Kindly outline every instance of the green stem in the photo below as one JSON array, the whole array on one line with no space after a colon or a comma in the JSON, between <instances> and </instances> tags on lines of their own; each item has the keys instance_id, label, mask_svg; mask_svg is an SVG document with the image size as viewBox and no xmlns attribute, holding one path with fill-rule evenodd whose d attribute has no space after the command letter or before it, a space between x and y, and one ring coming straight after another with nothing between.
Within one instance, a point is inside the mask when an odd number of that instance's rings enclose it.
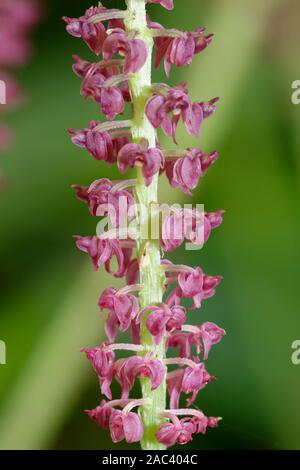
<instances>
[{"instance_id":1,"label":"green stem","mask_svg":"<svg viewBox=\"0 0 300 470\"><path fill-rule=\"evenodd\" d=\"M149 232L151 212L151 203L158 203L158 176L154 177L151 185L146 188L141 169L137 169L136 199L139 206L140 228L143 235L138 241L138 247L140 266L140 282L143 286L143 290L140 295L140 307L144 308L162 302L164 287L164 275L160 268L161 258L159 240L152 240ZM151 94L151 75L153 40L147 25L145 0L126 0L128 11L128 15L125 22L127 32L137 31L139 37L148 45L148 57L146 63L139 72L131 76L129 82L132 97L134 112L133 123L131 130L134 142L138 143L143 139L147 139L150 148L156 146L156 132L145 115L145 105ZM164 450L165 446L159 443L155 436L158 428L165 420L161 416L166 407L166 375L158 390L151 391L151 381L147 378L141 379L141 385L143 398L152 398L152 406L140 407L139 411L144 427L144 437L141 444L143 450ZM147 313L141 319L141 331L140 340L145 349L153 352L153 357L162 361L165 357L165 338L158 347L154 345L151 335L146 327Z\"/></svg>"}]
</instances>

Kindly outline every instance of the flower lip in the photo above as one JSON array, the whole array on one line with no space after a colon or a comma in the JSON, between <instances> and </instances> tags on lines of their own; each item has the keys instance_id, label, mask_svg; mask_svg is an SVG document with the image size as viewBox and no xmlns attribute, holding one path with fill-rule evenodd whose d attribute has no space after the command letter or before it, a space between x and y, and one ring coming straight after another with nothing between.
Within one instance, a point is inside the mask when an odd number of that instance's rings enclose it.
<instances>
[{"instance_id":1,"label":"flower lip","mask_svg":"<svg viewBox=\"0 0 300 470\"><path fill-rule=\"evenodd\" d=\"M137 166L141 167L145 183L147 186L151 184L154 176L159 173L160 170L163 166L164 161L164 157L162 151L158 148L148 148L148 143L146 149L144 144L138 144L130 143L122 147L118 154L117 161L118 159L118 168L122 174L126 172L129 168Z\"/></svg>"},{"instance_id":2,"label":"flower lip","mask_svg":"<svg viewBox=\"0 0 300 470\"><path fill-rule=\"evenodd\" d=\"M143 436L143 427L141 419L136 413L130 412L126 414L121 411L117 410L113 410L110 417L109 425L113 442L117 443L125 439L129 443L139 442Z\"/></svg>"},{"instance_id":3,"label":"flower lip","mask_svg":"<svg viewBox=\"0 0 300 470\"><path fill-rule=\"evenodd\" d=\"M104 60L109 60L117 53L125 57L124 72L125 74L138 72L142 68L146 61L148 52L146 43L140 39L134 38L129 38L123 30L119 28L112 30L103 43L103 56Z\"/></svg>"},{"instance_id":4,"label":"flower lip","mask_svg":"<svg viewBox=\"0 0 300 470\"><path fill-rule=\"evenodd\" d=\"M122 389L122 398L128 398L129 393L133 387L134 383L136 377L146 377L150 378L152 384L151 389L156 390L161 383L165 375L164 365L159 360L153 359L151 354L146 354L146 357L134 356L118 361L115 371L115 376L117 380L121 385Z\"/></svg>"},{"instance_id":5,"label":"flower lip","mask_svg":"<svg viewBox=\"0 0 300 470\"><path fill-rule=\"evenodd\" d=\"M109 288L104 290L99 300L98 304L101 310L108 309L109 314L105 324L105 330L111 342L115 340L117 327L123 332L127 331L131 326L132 322L138 314L138 301L136 297L130 294L123 293L119 293L113 288Z\"/></svg>"}]
</instances>

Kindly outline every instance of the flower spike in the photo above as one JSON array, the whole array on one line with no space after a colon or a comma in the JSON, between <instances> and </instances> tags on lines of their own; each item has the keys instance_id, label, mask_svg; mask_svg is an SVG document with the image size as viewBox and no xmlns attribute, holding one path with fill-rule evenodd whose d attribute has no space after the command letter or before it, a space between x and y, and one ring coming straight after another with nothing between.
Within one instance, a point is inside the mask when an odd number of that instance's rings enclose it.
<instances>
[{"instance_id":1,"label":"flower spike","mask_svg":"<svg viewBox=\"0 0 300 470\"><path fill-rule=\"evenodd\" d=\"M141 441L142 450L162 450L177 444L182 445L190 442L195 434L205 434L208 428L216 428L220 418L206 417L202 411L191 408L180 408L180 404L185 395L186 406L190 407L204 388L215 379L205 368L211 349L225 336L225 331L213 322L193 322L199 326L187 324L190 313L197 315L203 301L213 296L222 277L205 275L201 268L176 265L162 257L164 253L174 251L185 242L201 248L208 240L213 230L221 225L224 211L208 212L190 206L182 208L158 203L158 182L160 175L164 174L170 186L190 195L219 156L217 152L205 153L199 148L168 150L162 148L159 142L160 129L177 144L177 128L181 120L188 134L199 137L203 121L216 111L217 98L207 101L192 101L186 81L174 87L161 83L151 84L152 52L156 48L155 67L163 61L168 77L172 66L190 65L195 55L205 50L212 40L212 35L199 28L191 32L164 28L150 19L146 11L147 4L158 4L170 11L174 6L173 0L125 0L127 10L108 9L101 4L88 10L77 19L66 17L67 30L72 36L80 37L96 55L93 63L74 55L73 71L81 80L81 93L84 98L95 100L108 122L92 120L87 128L69 131L73 144L84 149L96 160L116 167L120 174L134 173L133 178L113 181L102 176L87 186L78 184L73 186L78 199L86 203L92 216L101 218L102 231L93 236L75 238L78 249L88 254L96 271L102 266L116 278L125 278L125 288L105 287L98 302L101 313L105 316L105 331L107 339L99 347L82 349L99 379L101 395L110 401L102 400L96 408L85 412L99 427L110 430L112 441L118 443L124 440L129 444ZM119 399L112 399L112 385L115 381L120 387ZM127 120L115 119L125 111L128 102L132 111ZM141 387L141 398L131 398L137 381ZM131 337L128 343L116 336L130 332ZM170 356L171 348L178 354ZM170 409L166 409L168 395Z\"/></svg>"}]
</instances>

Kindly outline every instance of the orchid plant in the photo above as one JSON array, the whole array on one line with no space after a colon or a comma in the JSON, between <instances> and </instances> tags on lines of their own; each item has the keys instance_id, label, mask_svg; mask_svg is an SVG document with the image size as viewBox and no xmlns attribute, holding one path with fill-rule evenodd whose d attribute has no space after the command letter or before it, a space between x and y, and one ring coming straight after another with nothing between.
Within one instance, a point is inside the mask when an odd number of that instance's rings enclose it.
<instances>
[{"instance_id":1,"label":"orchid plant","mask_svg":"<svg viewBox=\"0 0 300 470\"><path fill-rule=\"evenodd\" d=\"M109 312L104 326L108 339L98 347L83 350L99 378L101 394L105 397L95 409L86 412L101 427L110 429L112 440L116 443L125 439L128 443L141 442L142 449L162 450L176 444L186 444L196 434L217 426L220 418L208 417L200 410L192 407L200 390L215 378L207 372L205 364L212 346L220 342L226 331L210 321L196 326L187 324L187 304L193 310L200 308L203 301L213 296L222 277L205 275L201 268L175 264L162 258L163 254L174 251L186 240L194 245L206 243L213 229L221 225L223 212L208 213L189 208L171 209L163 219L159 210L153 214L152 205L158 203L158 180L160 174L165 173L171 186L189 195L218 157L217 152L206 154L198 148L182 150L162 150L156 133L160 129L176 143L177 127L181 119L188 133L199 137L202 122L215 112L217 99L204 102L191 101L186 82L174 87L151 81L152 53L155 47L155 68L163 61L168 77L173 64L177 67L191 64L194 56L206 49L212 39L202 28L190 33L167 28L151 21L146 12L146 3L158 3L170 11L173 7L173 0L126 0L127 10L107 9L102 4L88 9L83 16L76 19L65 17L68 33L83 40L98 58L93 64L74 55L73 71L82 81L81 92L84 97L94 100L108 120L102 123L93 119L85 130L68 130L74 144L85 149L97 160L117 165L121 175L134 168L137 176L133 179L111 181L103 177L88 186L74 185L78 198L87 204L92 215L107 216L113 228L95 236L75 238L78 248L89 255L95 268L102 266L116 278L125 277L126 286L120 289L106 288L99 299L99 310ZM114 120L124 111L126 102L131 103L133 117L129 120ZM116 341L117 333L129 331L133 334L131 344ZM113 400L111 386L114 379L121 385L121 397ZM135 217L138 222L134 236L122 225ZM140 380L141 395L135 399L131 397L136 378ZM153 217L159 226L159 238L149 233ZM167 353L173 349L178 350L178 357L168 357ZM126 358L116 359L117 351L124 351ZM182 408L182 395L190 395L186 400L186 407ZM200 223L201 231L194 230Z\"/></svg>"}]
</instances>

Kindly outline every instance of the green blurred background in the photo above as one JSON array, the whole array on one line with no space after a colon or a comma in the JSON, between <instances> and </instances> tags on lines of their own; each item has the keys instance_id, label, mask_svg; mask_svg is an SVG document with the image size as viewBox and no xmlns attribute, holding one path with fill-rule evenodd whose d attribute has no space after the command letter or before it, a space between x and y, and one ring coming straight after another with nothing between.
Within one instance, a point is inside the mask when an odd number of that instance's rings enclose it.
<instances>
[{"instance_id":1,"label":"green blurred background","mask_svg":"<svg viewBox=\"0 0 300 470\"><path fill-rule=\"evenodd\" d=\"M223 274L224 280L215 297L205 303L200 312L191 313L189 322L213 321L226 329L228 335L211 353L206 368L219 379L200 393L197 404L206 414L224 416L220 428L194 439L189 447L207 449L300 449L300 368L291 363L291 342L300 338L299 301L299 186L300 108L291 104L291 82L300 78L298 53L300 6L298 0L175 0L175 11L169 12L156 5L149 7L153 19L171 27L191 30L202 25L215 34L213 44L195 60L192 67L171 72L171 84L187 79L194 99L205 100L215 96L221 96L218 113L204 125L200 143L180 133L180 145L199 145L206 151L218 149L222 157L202 182L192 202L204 203L207 210L226 209L225 221L202 251L176 253L176 259L194 265L199 263L208 274ZM9 182L0 197L0 276L1 298L0 337L7 344L7 365L0 365L0 449L112 449L108 434L98 429L81 410L96 406L100 398L95 374L79 351L81 347L96 346L103 338L103 322L96 307L100 291L113 283L103 272L95 273L85 256L75 250L72 234L94 234L97 220L90 217L85 206L76 200L70 187L72 183L87 184L100 177L116 177L116 171L89 158L87 153L72 146L66 131L67 127L80 128L99 116L98 106L83 101L79 94L79 81L71 72L72 52L87 58L92 56L83 42L67 35L61 17L65 15L77 17L90 5L90 1L52 0L47 3L47 14L35 36L36 52L34 60L19 76L27 90L28 98L24 107L9 116L9 122L15 129L17 138L13 149L0 161ZM191 202L163 184L160 193L161 201ZM155 75L154 81L166 80L161 69ZM123 2L106 0L106 6L122 6ZM126 449L122 443L114 448Z\"/></svg>"}]
</instances>

